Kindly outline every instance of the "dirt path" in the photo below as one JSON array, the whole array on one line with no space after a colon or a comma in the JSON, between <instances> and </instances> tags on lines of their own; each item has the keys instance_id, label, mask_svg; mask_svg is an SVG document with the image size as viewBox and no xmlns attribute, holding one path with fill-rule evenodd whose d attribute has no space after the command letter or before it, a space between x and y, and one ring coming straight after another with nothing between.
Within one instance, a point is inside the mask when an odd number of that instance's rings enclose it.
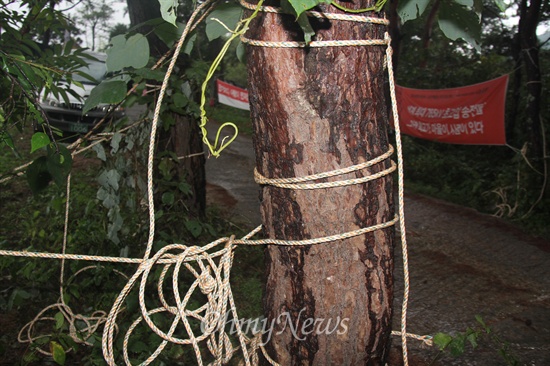
<instances>
[{"instance_id":1,"label":"dirt path","mask_svg":"<svg viewBox=\"0 0 550 366\"><path fill-rule=\"evenodd\" d=\"M411 280L411 297L408 316L409 328L412 333L425 334L463 332L469 327L476 327L475 315L481 315L497 336L510 343L510 351L525 365L550 366L550 243L528 237L518 230L496 218L480 214L472 210L421 196L407 195L405 204L408 233ZM498 347L489 345L456 359L445 358L440 365L506 365L497 353ZM411 344L413 354L420 349L414 340ZM424 351L419 354L432 356L434 352ZM401 288L402 278L399 274L398 279ZM401 268L401 261L397 260L396 265ZM396 297L401 298L400 290Z\"/></svg>"},{"instance_id":2,"label":"dirt path","mask_svg":"<svg viewBox=\"0 0 550 366\"><path fill-rule=\"evenodd\" d=\"M407 195L405 203L409 257L411 290L408 315L408 332L430 335L440 332L450 333L463 332L469 327L476 327L475 315L480 315L496 336L508 342L509 352L521 360L520 365L550 366L550 243L530 237L499 219L477 213L476 211L418 195ZM251 227L260 224L258 189L252 178L255 161L250 138L239 136L218 159L209 159L207 163L207 178L209 185L210 200L225 208L236 222ZM503 346L484 342L475 350L456 358L445 356L435 361L432 365L507 365L497 352ZM419 341L409 340L410 365L429 365L438 353L436 349L424 346ZM402 265L400 250L396 248L396 271L395 330L399 329L400 307L402 296Z\"/></svg>"}]
</instances>

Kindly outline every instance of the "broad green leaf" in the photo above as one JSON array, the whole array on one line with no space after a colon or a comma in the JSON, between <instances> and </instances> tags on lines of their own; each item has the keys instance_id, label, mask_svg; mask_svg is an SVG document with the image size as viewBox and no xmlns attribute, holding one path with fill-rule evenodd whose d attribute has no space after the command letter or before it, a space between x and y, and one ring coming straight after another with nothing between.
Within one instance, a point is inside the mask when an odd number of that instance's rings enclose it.
<instances>
[{"instance_id":1,"label":"broad green leaf","mask_svg":"<svg viewBox=\"0 0 550 366\"><path fill-rule=\"evenodd\" d=\"M246 61L246 49L244 45L240 40L236 48L236 54L239 61L243 63Z\"/></svg>"},{"instance_id":2,"label":"broad green leaf","mask_svg":"<svg viewBox=\"0 0 550 366\"><path fill-rule=\"evenodd\" d=\"M443 333L438 333L434 335L433 340L434 344L437 345L440 350L444 349L445 348L451 343L453 339L450 335Z\"/></svg>"},{"instance_id":3,"label":"broad green leaf","mask_svg":"<svg viewBox=\"0 0 550 366\"><path fill-rule=\"evenodd\" d=\"M96 152L98 158L103 161L106 161L106 153L104 148L102 144L99 143L95 145L91 148Z\"/></svg>"},{"instance_id":4,"label":"broad green leaf","mask_svg":"<svg viewBox=\"0 0 550 366\"><path fill-rule=\"evenodd\" d=\"M47 163L48 160L46 156L40 156L39 158L35 159L31 165L27 168L26 175L27 181L33 193L36 194L38 193L47 187L52 178L48 170Z\"/></svg>"},{"instance_id":5,"label":"broad green leaf","mask_svg":"<svg viewBox=\"0 0 550 366\"><path fill-rule=\"evenodd\" d=\"M478 17L478 21L481 21L481 13L483 9L483 0L454 0L455 4L461 5L474 12L475 12Z\"/></svg>"},{"instance_id":6,"label":"broad green leaf","mask_svg":"<svg viewBox=\"0 0 550 366\"><path fill-rule=\"evenodd\" d=\"M430 0L400 0L398 4L398 13L403 23L409 20L413 20L421 16L424 12L429 4Z\"/></svg>"},{"instance_id":7,"label":"broad green leaf","mask_svg":"<svg viewBox=\"0 0 550 366\"><path fill-rule=\"evenodd\" d=\"M138 69L145 67L149 60L149 44L146 37L138 33L126 38L126 35L119 35L112 38L111 43L111 47L106 50L107 58L106 63L108 71L112 72L119 71L127 67L131 67Z\"/></svg>"},{"instance_id":8,"label":"broad green leaf","mask_svg":"<svg viewBox=\"0 0 550 366\"><path fill-rule=\"evenodd\" d=\"M155 34L170 48L176 41L178 41L182 34L185 27L185 23L177 22L175 27L171 24L161 21L160 23L153 26Z\"/></svg>"},{"instance_id":9,"label":"broad green leaf","mask_svg":"<svg viewBox=\"0 0 550 366\"><path fill-rule=\"evenodd\" d=\"M184 94L180 93L176 93L172 96L172 100L174 104L177 108L182 108L188 105L189 101L187 97Z\"/></svg>"},{"instance_id":10,"label":"broad green leaf","mask_svg":"<svg viewBox=\"0 0 550 366\"><path fill-rule=\"evenodd\" d=\"M318 5L322 3L330 4L332 0L281 0L281 6L284 12L291 14L296 16L296 20L303 32L305 42L309 43L314 35L314 32L308 18L304 12L313 8Z\"/></svg>"},{"instance_id":11,"label":"broad green leaf","mask_svg":"<svg viewBox=\"0 0 550 366\"><path fill-rule=\"evenodd\" d=\"M194 47L195 42L197 38L197 34L195 33L194 33L185 41L182 52L185 54L190 55Z\"/></svg>"},{"instance_id":12,"label":"broad green leaf","mask_svg":"<svg viewBox=\"0 0 550 366\"><path fill-rule=\"evenodd\" d=\"M175 196L173 192L164 192L162 196L162 200L163 204L168 205L173 205L173 204L175 200Z\"/></svg>"},{"instance_id":13,"label":"broad green leaf","mask_svg":"<svg viewBox=\"0 0 550 366\"><path fill-rule=\"evenodd\" d=\"M165 75L164 71L157 70L153 70L146 68L142 68L144 69L139 69L134 71L134 73L144 78L145 79L159 81L163 81Z\"/></svg>"},{"instance_id":14,"label":"broad green leaf","mask_svg":"<svg viewBox=\"0 0 550 366\"><path fill-rule=\"evenodd\" d=\"M185 182L180 182L178 185L178 189L183 193L187 195L191 195L192 193L191 185Z\"/></svg>"},{"instance_id":15,"label":"broad green leaf","mask_svg":"<svg viewBox=\"0 0 550 366\"><path fill-rule=\"evenodd\" d=\"M189 220L185 222L185 226L193 236L193 237L197 238L202 232L202 226L199 220Z\"/></svg>"},{"instance_id":16,"label":"broad green leaf","mask_svg":"<svg viewBox=\"0 0 550 366\"><path fill-rule=\"evenodd\" d=\"M309 44L311 42L312 38L315 34L315 32L312 27L310 23L309 19L305 13L301 13L303 14L299 15L297 21L300 26L302 29L304 36L304 38L305 42Z\"/></svg>"},{"instance_id":17,"label":"broad green leaf","mask_svg":"<svg viewBox=\"0 0 550 366\"><path fill-rule=\"evenodd\" d=\"M108 209L112 209L114 207L118 205L117 195L111 193L106 189L102 187L100 187L97 193L97 199L101 201L103 206Z\"/></svg>"},{"instance_id":18,"label":"broad green leaf","mask_svg":"<svg viewBox=\"0 0 550 366\"><path fill-rule=\"evenodd\" d=\"M172 170L174 166L173 163L170 158L162 158L158 165L158 168L164 179L171 180L172 176Z\"/></svg>"},{"instance_id":19,"label":"broad green leaf","mask_svg":"<svg viewBox=\"0 0 550 366\"><path fill-rule=\"evenodd\" d=\"M508 6L504 1L505 0L494 0L495 5L497 5L497 6L501 12L505 12L507 10Z\"/></svg>"},{"instance_id":20,"label":"broad green leaf","mask_svg":"<svg viewBox=\"0 0 550 366\"><path fill-rule=\"evenodd\" d=\"M60 330L63 325L65 320L64 316L62 312L57 312L54 317L55 321L55 329L56 329Z\"/></svg>"},{"instance_id":21,"label":"broad green leaf","mask_svg":"<svg viewBox=\"0 0 550 366\"><path fill-rule=\"evenodd\" d=\"M122 134L118 132L116 132L113 136L110 143L112 150L111 149L111 154L115 154L118 152L120 145L121 140L122 142Z\"/></svg>"},{"instance_id":22,"label":"broad green leaf","mask_svg":"<svg viewBox=\"0 0 550 366\"><path fill-rule=\"evenodd\" d=\"M113 243L118 244L120 243L120 239L118 237L118 233L122 227L123 223L123 220L121 215L120 215L118 207L115 207L115 208L109 211L109 215L113 221L108 225L108 229L107 236Z\"/></svg>"},{"instance_id":23,"label":"broad green leaf","mask_svg":"<svg viewBox=\"0 0 550 366\"><path fill-rule=\"evenodd\" d=\"M129 351L136 353L139 353L148 351L150 348L150 346L142 341L140 340L136 340L132 342L130 342L128 347Z\"/></svg>"},{"instance_id":24,"label":"broad green leaf","mask_svg":"<svg viewBox=\"0 0 550 366\"><path fill-rule=\"evenodd\" d=\"M480 47L479 41L481 36L481 25L477 14L473 11L453 1L442 2L440 6L438 23L440 28L447 38L454 40L461 38L468 42L479 51Z\"/></svg>"},{"instance_id":25,"label":"broad green leaf","mask_svg":"<svg viewBox=\"0 0 550 366\"><path fill-rule=\"evenodd\" d=\"M54 341L50 341L50 351L54 360L57 364L62 366L65 365L66 358L66 354L65 351L62 346L58 343Z\"/></svg>"},{"instance_id":26,"label":"broad green leaf","mask_svg":"<svg viewBox=\"0 0 550 366\"><path fill-rule=\"evenodd\" d=\"M286 4L290 4L297 18L304 12L309 10L322 3L330 4L332 0L286 0L281 2L281 6L282 6L284 10L288 8Z\"/></svg>"},{"instance_id":27,"label":"broad green leaf","mask_svg":"<svg viewBox=\"0 0 550 366\"><path fill-rule=\"evenodd\" d=\"M34 133L31 139L31 153L32 153L41 148L47 146L50 142L48 135L42 132L38 132Z\"/></svg>"},{"instance_id":28,"label":"broad green leaf","mask_svg":"<svg viewBox=\"0 0 550 366\"><path fill-rule=\"evenodd\" d=\"M114 81L103 81L92 90L84 105L83 114L85 114L90 110L95 107L101 104L116 104L120 102L125 98L127 91L127 87L125 82L118 80Z\"/></svg>"},{"instance_id":29,"label":"broad green leaf","mask_svg":"<svg viewBox=\"0 0 550 366\"><path fill-rule=\"evenodd\" d=\"M466 342L465 344L466 339L465 335L460 335L456 337L455 337L451 343L449 344L448 348L452 356L459 356L463 354L465 350L465 348Z\"/></svg>"},{"instance_id":30,"label":"broad green leaf","mask_svg":"<svg viewBox=\"0 0 550 366\"><path fill-rule=\"evenodd\" d=\"M0 141L1 143L5 143L7 146L11 148L11 149L17 157L21 157L20 156L18 152L11 136L7 131L0 131ZM4 122L3 121L2 122L0 118L0 123Z\"/></svg>"},{"instance_id":31,"label":"broad green leaf","mask_svg":"<svg viewBox=\"0 0 550 366\"><path fill-rule=\"evenodd\" d=\"M29 300L32 296L30 293L24 290L17 288L12 292L7 302L7 309L11 310L11 309L20 307L21 306L26 303L28 303L28 298ZM31 265L26 267L27 270L32 272L33 271L35 267Z\"/></svg>"},{"instance_id":32,"label":"broad green leaf","mask_svg":"<svg viewBox=\"0 0 550 366\"><path fill-rule=\"evenodd\" d=\"M474 349L477 348L478 344L478 334L474 332L471 333L467 335L467 339L470 343Z\"/></svg>"},{"instance_id":33,"label":"broad green leaf","mask_svg":"<svg viewBox=\"0 0 550 366\"><path fill-rule=\"evenodd\" d=\"M56 147L51 144L48 145L47 168L53 179L56 184L61 187L65 185L67 177L71 170L72 164L72 156L68 149L64 145L59 145Z\"/></svg>"},{"instance_id":34,"label":"broad green leaf","mask_svg":"<svg viewBox=\"0 0 550 366\"><path fill-rule=\"evenodd\" d=\"M102 187L109 188L110 188L115 191L118 191L119 187L120 174L116 169L112 169L108 171L105 171L98 176L98 181Z\"/></svg>"},{"instance_id":35,"label":"broad green leaf","mask_svg":"<svg viewBox=\"0 0 550 366\"><path fill-rule=\"evenodd\" d=\"M159 0L161 13L162 18L167 22L176 26L176 12L178 4L178 0Z\"/></svg>"},{"instance_id":36,"label":"broad green leaf","mask_svg":"<svg viewBox=\"0 0 550 366\"><path fill-rule=\"evenodd\" d=\"M229 3L223 3L210 14L206 20L206 34L209 41L216 39L223 36L229 32L235 30L236 27L241 18L243 8L233 1Z\"/></svg>"}]
</instances>

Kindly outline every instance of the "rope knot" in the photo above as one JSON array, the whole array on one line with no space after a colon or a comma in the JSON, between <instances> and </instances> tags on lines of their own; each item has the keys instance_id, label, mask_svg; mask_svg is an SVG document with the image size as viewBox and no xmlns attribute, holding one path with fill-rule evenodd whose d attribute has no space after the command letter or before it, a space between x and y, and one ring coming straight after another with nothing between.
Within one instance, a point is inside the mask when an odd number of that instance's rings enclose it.
<instances>
[{"instance_id":1,"label":"rope knot","mask_svg":"<svg viewBox=\"0 0 550 366\"><path fill-rule=\"evenodd\" d=\"M217 284L216 280L212 277L208 268L205 268L202 272L198 279L199 283L199 287L202 293L206 295L210 294L211 293L216 290L217 286Z\"/></svg>"},{"instance_id":2,"label":"rope knot","mask_svg":"<svg viewBox=\"0 0 550 366\"><path fill-rule=\"evenodd\" d=\"M425 345L430 347L434 345L433 338L431 335L422 335L424 336L420 336L418 339L424 343Z\"/></svg>"}]
</instances>

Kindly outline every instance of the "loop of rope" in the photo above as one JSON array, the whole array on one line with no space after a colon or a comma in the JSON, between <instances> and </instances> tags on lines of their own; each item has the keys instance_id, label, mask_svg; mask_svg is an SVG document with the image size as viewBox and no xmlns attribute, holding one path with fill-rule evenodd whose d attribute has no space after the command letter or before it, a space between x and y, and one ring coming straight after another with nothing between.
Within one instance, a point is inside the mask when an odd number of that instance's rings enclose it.
<instances>
[{"instance_id":1,"label":"loop of rope","mask_svg":"<svg viewBox=\"0 0 550 366\"><path fill-rule=\"evenodd\" d=\"M18 341L21 343L35 343L38 339L49 337L47 334L35 335L38 331L36 328L41 328L37 325L46 322L57 323L59 320L55 317L45 315L56 312L61 314L64 322L68 324L69 335L74 342L78 344L92 345L88 340L101 326L106 321L107 315L106 311L98 310L94 311L89 315L75 313L71 307L66 303L63 288L63 281L60 290L60 297L57 303L52 304L43 309L29 322L23 326L18 335ZM94 265L85 267L79 270L68 279L67 283L71 283L78 276L87 271L98 268ZM36 350L40 353L47 356L52 356L51 352L45 350L41 347L36 347ZM113 272L123 277L127 280L128 278L125 274L115 269ZM72 348L65 351L70 352Z\"/></svg>"},{"instance_id":2,"label":"loop of rope","mask_svg":"<svg viewBox=\"0 0 550 366\"><path fill-rule=\"evenodd\" d=\"M295 48L318 47L336 47L359 46L366 46L387 45L387 39L381 39L345 40L331 40L306 42L294 41L277 41L255 40L247 38L243 33L240 37L242 42L251 46L274 48ZM386 18L379 18L356 15L335 13L326 13L314 11L306 11L305 14L310 17L314 17L319 19L323 19L347 21L367 23L386 26L390 24ZM268 6L259 6L260 11L272 13L285 14L284 10L280 8ZM257 10L258 6L247 2L244 0L240 0L240 5L250 10Z\"/></svg>"},{"instance_id":3,"label":"loop of rope","mask_svg":"<svg viewBox=\"0 0 550 366\"><path fill-rule=\"evenodd\" d=\"M420 341L426 345L426 346L430 346L430 347L434 345L433 338L431 335L419 335L411 333L407 333L403 334L402 332L398 331L392 331L392 335L399 336L401 336L400 337L404 335L405 337L415 339Z\"/></svg>"},{"instance_id":4,"label":"loop of rope","mask_svg":"<svg viewBox=\"0 0 550 366\"><path fill-rule=\"evenodd\" d=\"M396 165L392 160L390 168L381 171L370 175L359 178L330 182L303 184L304 182L313 181L359 171L372 166L378 164L387 159L392 155L394 151L393 146L391 146L387 152L376 158L363 163L344 168L322 173L307 176L291 178L267 178L260 174L256 168L254 170L254 177L257 184L264 185L272 185L280 188L295 189L317 189L338 187L342 187L350 185L360 184L375 180L390 174L396 170Z\"/></svg>"},{"instance_id":5,"label":"loop of rope","mask_svg":"<svg viewBox=\"0 0 550 366\"><path fill-rule=\"evenodd\" d=\"M336 13L327 13L315 11L307 11L305 12L308 16L321 19L338 20L355 22L376 24L385 26L389 25L389 20L382 18L370 17L357 15ZM260 11L270 13L287 14L283 9L279 7L265 6L260 6ZM239 0L240 5L249 10L254 10L258 7L254 4L249 3L244 0Z\"/></svg>"},{"instance_id":6,"label":"loop of rope","mask_svg":"<svg viewBox=\"0 0 550 366\"><path fill-rule=\"evenodd\" d=\"M261 185L270 185L283 188L299 190L314 189L318 189L340 187L365 183L371 181L381 178L390 174L396 170L396 164L391 160L391 167L377 173L359 178L331 182L311 183L293 183L293 178L285 178L284 180L290 183L280 182L275 182L273 180L263 177L255 168L254 172L255 182Z\"/></svg>"},{"instance_id":7,"label":"loop of rope","mask_svg":"<svg viewBox=\"0 0 550 366\"><path fill-rule=\"evenodd\" d=\"M350 173L357 171L362 170L375 165L387 159L393 155L394 151L394 147L390 144L388 151L381 155L373 159L366 162L354 165L329 172L325 172L306 176L290 178L272 178L270 179L264 178L268 182L260 184L266 184L275 185L281 183L299 183L327 178L345 174Z\"/></svg>"},{"instance_id":8,"label":"loop of rope","mask_svg":"<svg viewBox=\"0 0 550 366\"><path fill-rule=\"evenodd\" d=\"M353 40L334 40L305 42L295 41L273 41L253 40L248 38L243 35L240 38L242 42L251 46L274 48L295 48L318 47L335 47L358 46L367 46L386 45L386 41L382 39Z\"/></svg>"}]
</instances>

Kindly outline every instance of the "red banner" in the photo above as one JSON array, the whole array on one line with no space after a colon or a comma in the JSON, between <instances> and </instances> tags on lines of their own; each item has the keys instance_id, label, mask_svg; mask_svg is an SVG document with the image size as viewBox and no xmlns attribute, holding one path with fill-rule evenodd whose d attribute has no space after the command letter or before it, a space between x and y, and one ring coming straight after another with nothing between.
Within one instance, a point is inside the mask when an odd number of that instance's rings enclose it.
<instances>
[{"instance_id":1,"label":"red banner","mask_svg":"<svg viewBox=\"0 0 550 366\"><path fill-rule=\"evenodd\" d=\"M505 102L508 79L508 75L500 77L486 82L464 87L438 90L419 90L396 86L401 132L413 136L434 141L459 144L496 145L505 145Z\"/></svg>"},{"instance_id":2,"label":"red banner","mask_svg":"<svg viewBox=\"0 0 550 366\"><path fill-rule=\"evenodd\" d=\"M248 94L247 90L243 89L222 81L218 79L216 82L218 94L218 99L219 103L228 105L237 108L242 109L249 110Z\"/></svg>"}]
</instances>

